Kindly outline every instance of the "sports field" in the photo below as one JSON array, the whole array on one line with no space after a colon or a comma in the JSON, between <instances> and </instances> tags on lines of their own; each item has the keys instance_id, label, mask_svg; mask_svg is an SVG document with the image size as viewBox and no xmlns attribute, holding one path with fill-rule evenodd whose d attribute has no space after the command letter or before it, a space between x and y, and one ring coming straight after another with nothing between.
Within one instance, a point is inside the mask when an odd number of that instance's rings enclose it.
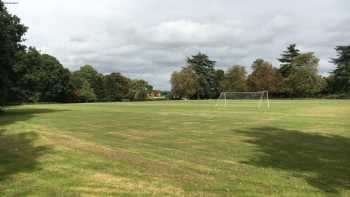
<instances>
[{"instance_id":1,"label":"sports field","mask_svg":"<svg viewBox=\"0 0 350 197\"><path fill-rule=\"evenodd\" d=\"M238 101L225 108L217 108L214 101L175 101L78 104L44 104L9 107L0 116L0 196L184 196L350 196L350 100L271 100L271 111L264 109L257 110L254 105L243 101Z\"/></svg>"}]
</instances>

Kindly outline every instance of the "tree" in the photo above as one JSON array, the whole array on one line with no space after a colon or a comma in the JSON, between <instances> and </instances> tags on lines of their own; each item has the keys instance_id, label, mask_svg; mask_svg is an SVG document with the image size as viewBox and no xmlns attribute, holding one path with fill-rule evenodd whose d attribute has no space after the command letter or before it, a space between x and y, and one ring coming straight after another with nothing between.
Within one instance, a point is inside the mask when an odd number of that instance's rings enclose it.
<instances>
[{"instance_id":1,"label":"tree","mask_svg":"<svg viewBox=\"0 0 350 197\"><path fill-rule=\"evenodd\" d=\"M334 93L343 93L350 94L350 45L348 46L338 46L336 47L337 57L331 60L336 65L336 69L331 74L333 78L331 84L331 92Z\"/></svg>"},{"instance_id":2,"label":"tree","mask_svg":"<svg viewBox=\"0 0 350 197\"><path fill-rule=\"evenodd\" d=\"M103 75L99 73L98 72L93 66L89 65L85 65L81 67L80 68L79 70L74 72L75 75L79 75L80 77L85 79L90 85L98 99L100 99L100 100L104 98L103 78Z\"/></svg>"},{"instance_id":3,"label":"tree","mask_svg":"<svg viewBox=\"0 0 350 197\"><path fill-rule=\"evenodd\" d=\"M0 105L3 105L9 102L12 102L14 97L15 92L13 90L15 85L14 84L19 77L14 73L14 66L16 63L16 54L21 51L25 48L21 43L23 40L23 36L27 30L27 27L20 23L20 20L17 16L9 14L7 10L2 1L0 1L0 66Z\"/></svg>"},{"instance_id":4,"label":"tree","mask_svg":"<svg viewBox=\"0 0 350 197\"><path fill-rule=\"evenodd\" d=\"M319 59L313 55L315 54L311 52L309 53L305 53L301 54L294 58L291 64L294 68L293 72L286 78L284 79L283 86L283 92L290 96L295 97L303 97L314 96L315 94L320 92L324 85L324 81L318 73L318 65Z\"/></svg>"},{"instance_id":5,"label":"tree","mask_svg":"<svg viewBox=\"0 0 350 197\"><path fill-rule=\"evenodd\" d=\"M299 68L303 68L308 69L313 73L316 74L318 73L319 59L315 56L313 52L308 52L306 53L302 53L295 57L291 63L291 64L295 71L296 70Z\"/></svg>"},{"instance_id":6,"label":"tree","mask_svg":"<svg viewBox=\"0 0 350 197\"><path fill-rule=\"evenodd\" d=\"M293 68L292 64L291 64L295 57L296 57L300 54L298 49L296 49L296 44L292 44L287 47L287 50L283 51L282 55L281 53L281 58L277 59L283 64L280 65L280 69L279 70L283 77L288 77L292 72Z\"/></svg>"},{"instance_id":7,"label":"tree","mask_svg":"<svg viewBox=\"0 0 350 197\"><path fill-rule=\"evenodd\" d=\"M272 64L263 60L264 59L258 59L252 64L253 71L248 77L248 84L249 88L253 91L261 91L266 90L273 94L279 92L281 83L282 81L282 77L276 68L273 68Z\"/></svg>"},{"instance_id":8,"label":"tree","mask_svg":"<svg viewBox=\"0 0 350 197\"><path fill-rule=\"evenodd\" d=\"M56 58L52 56L47 54L43 54L42 56L43 66L44 64L45 79L46 85L45 83L44 88L40 98L41 101L56 102L65 102L67 97L71 94L72 88L70 82L70 76L71 74L69 70L63 67L63 66Z\"/></svg>"},{"instance_id":9,"label":"tree","mask_svg":"<svg viewBox=\"0 0 350 197\"><path fill-rule=\"evenodd\" d=\"M30 47L27 51L25 49L17 54L17 61L14 67L14 74L18 76L18 80L13 84L14 90L16 93L12 99L21 102L36 102L40 100L41 94L44 88L44 81L46 81L45 76L46 74L43 69L44 67L41 55L39 51L34 48Z\"/></svg>"},{"instance_id":10,"label":"tree","mask_svg":"<svg viewBox=\"0 0 350 197\"><path fill-rule=\"evenodd\" d=\"M98 99L98 100L102 100L106 97L104 87L104 75L100 73L96 76L96 77L93 83L92 87Z\"/></svg>"},{"instance_id":11,"label":"tree","mask_svg":"<svg viewBox=\"0 0 350 197\"><path fill-rule=\"evenodd\" d=\"M284 92L286 92L288 96L295 97L308 97L313 96L321 91L322 88L324 84L324 82L321 77L312 72L311 70L303 68L299 68L294 72L287 78L284 81Z\"/></svg>"},{"instance_id":12,"label":"tree","mask_svg":"<svg viewBox=\"0 0 350 197\"><path fill-rule=\"evenodd\" d=\"M202 92L199 76L196 73L192 66L188 66L183 68L180 72L174 72L172 75L171 80L172 90L171 88L172 95L176 98L189 98L187 99L194 98L198 98Z\"/></svg>"},{"instance_id":13,"label":"tree","mask_svg":"<svg viewBox=\"0 0 350 197\"><path fill-rule=\"evenodd\" d=\"M216 96L214 97L218 97L223 90L224 90L223 86L223 82L225 78L225 74L224 70L218 69L216 70L215 71L215 82L216 92Z\"/></svg>"},{"instance_id":14,"label":"tree","mask_svg":"<svg viewBox=\"0 0 350 197\"><path fill-rule=\"evenodd\" d=\"M183 97L184 95L184 88L181 80L181 76L180 72L174 71L171 76L170 83L171 81L171 93L173 98L175 99L179 99Z\"/></svg>"},{"instance_id":15,"label":"tree","mask_svg":"<svg viewBox=\"0 0 350 197\"><path fill-rule=\"evenodd\" d=\"M54 102L65 102L67 97L69 97L73 90L70 81L70 76L71 74L69 70L64 68L56 58L47 54L42 54L34 48L30 47L27 51L23 51L18 54L17 62L14 67L14 71L17 76L20 76L14 85L18 101L27 102L35 102L39 101Z\"/></svg>"},{"instance_id":16,"label":"tree","mask_svg":"<svg viewBox=\"0 0 350 197\"><path fill-rule=\"evenodd\" d=\"M80 90L79 91L79 97L81 102L93 102L97 100L96 96L88 81L84 79L82 83L82 86Z\"/></svg>"},{"instance_id":17,"label":"tree","mask_svg":"<svg viewBox=\"0 0 350 197\"><path fill-rule=\"evenodd\" d=\"M140 101L142 100L146 100L148 95L153 89L153 88L147 81L143 80L139 80L135 79L137 80L131 80L130 83L129 98L132 100L136 100Z\"/></svg>"},{"instance_id":18,"label":"tree","mask_svg":"<svg viewBox=\"0 0 350 197\"><path fill-rule=\"evenodd\" d=\"M142 89L138 90L137 90L133 98L133 100L138 101L143 101L147 99L148 95L147 91Z\"/></svg>"},{"instance_id":19,"label":"tree","mask_svg":"<svg viewBox=\"0 0 350 197\"><path fill-rule=\"evenodd\" d=\"M120 101L123 99L124 99L128 98L129 92L129 87L130 83L128 78L126 77L125 77L119 73L112 73L110 74L105 76L104 79L104 87L105 91L106 99L110 101Z\"/></svg>"},{"instance_id":20,"label":"tree","mask_svg":"<svg viewBox=\"0 0 350 197\"><path fill-rule=\"evenodd\" d=\"M215 65L215 61L210 60L208 56L205 54L199 53L195 55L194 55L190 58L187 59L187 63L190 65L197 75L199 79L199 82L201 87L201 91L198 95L202 98L213 98L215 97L217 93L215 79L215 68L214 70Z\"/></svg>"},{"instance_id":21,"label":"tree","mask_svg":"<svg viewBox=\"0 0 350 197\"><path fill-rule=\"evenodd\" d=\"M238 92L247 90L246 77L246 73L245 68L239 65L235 65L230 68L224 76L224 80L222 82L222 86L224 91L229 92L233 92L237 91Z\"/></svg>"}]
</instances>

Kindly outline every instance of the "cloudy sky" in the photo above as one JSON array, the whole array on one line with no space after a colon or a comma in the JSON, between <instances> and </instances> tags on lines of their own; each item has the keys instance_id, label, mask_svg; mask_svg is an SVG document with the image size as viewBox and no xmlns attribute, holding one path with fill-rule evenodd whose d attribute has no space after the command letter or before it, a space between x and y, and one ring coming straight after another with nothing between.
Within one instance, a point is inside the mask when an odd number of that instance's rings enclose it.
<instances>
[{"instance_id":1,"label":"cloudy sky","mask_svg":"<svg viewBox=\"0 0 350 197\"><path fill-rule=\"evenodd\" d=\"M252 62L257 58L262 58L278 66L277 59L284 48L290 43L296 43L299 49L303 51L314 51L320 59L320 72L325 74L335 67L328 60L335 55L334 49L335 45L350 44L350 0L204 0L31 0L17 0L19 5L8 5L9 10L20 17L29 30L26 36L26 45L35 46L43 52L56 56L64 66L74 70L85 64L91 64L102 73L121 72L132 78L140 78L148 80L156 89L170 89L169 79L172 71L180 69L184 64L187 57L200 51L208 54L210 58L216 61L219 68L225 69L234 64L240 64L249 68Z\"/></svg>"}]
</instances>

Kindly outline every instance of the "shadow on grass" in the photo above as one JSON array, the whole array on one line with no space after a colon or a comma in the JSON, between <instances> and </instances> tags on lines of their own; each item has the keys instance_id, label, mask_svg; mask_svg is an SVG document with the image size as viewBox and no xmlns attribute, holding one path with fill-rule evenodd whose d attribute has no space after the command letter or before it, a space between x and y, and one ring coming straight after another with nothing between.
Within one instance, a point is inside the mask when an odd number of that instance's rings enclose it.
<instances>
[{"instance_id":1,"label":"shadow on grass","mask_svg":"<svg viewBox=\"0 0 350 197\"><path fill-rule=\"evenodd\" d=\"M345 137L334 135L323 135L303 132L295 130L288 130L270 127L262 127L239 132L252 138L246 142L256 145L261 155L255 159L245 162L246 164L263 167L280 169L292 172L294 177L303 178L311 185L325 192L337 193L343 190L350 190L350 139Z\"/></svg>"},{"instance_id":2,"label":"shadow on grass","mask_svg":"<svg viewBox=\"0 0 350 197\"><path fill-rule=\"evenodd\" d=\"M34 141L38 138L37 134L33 132L29 132L13 134L4 134L7 133L5 130L0 130L0 156L1 154L0 161L0 183L5 180L11 175L15 174L19 172L30 172L36 169L38 163L37 160L40 156L49 151L49 146L34 146Z\"/></svg>"},{"instance_id":3,"label":"shadow on grass","mask_svg":"<svg viewBox=\"0 0 350 197\"><path fill-rule=\"evenodd\" d=\"M0 127L3 126L5 126L14 123L18 121L24 121L32 118L36 115L38 114L51 113L56 112L67 111L69 110L61 110L45 109L41 108L23 109L19 109L13 108L15 109L6 109L1 112L0 113Z\"/></svg>"},{"instance_id":4,"label":"shadow on grass","mask_svg":"<svg viewBox=\"0 0 350 197\"><path fill-rule=\"evenodd\" d=\"M13 124L18 121L25 121L35 117L36 114L57 112L62 110L38 109L14 109L10 109L3 111L0 115L0 183L7 180L10 176L22 172L32 172L38 168L38 161L39 157L51 150L48 146L39 146L35 145L35 141L39 138L38 134L34 132L20 131L12 131L5 127L6 126Z\"/></svg>"}]
</instances>

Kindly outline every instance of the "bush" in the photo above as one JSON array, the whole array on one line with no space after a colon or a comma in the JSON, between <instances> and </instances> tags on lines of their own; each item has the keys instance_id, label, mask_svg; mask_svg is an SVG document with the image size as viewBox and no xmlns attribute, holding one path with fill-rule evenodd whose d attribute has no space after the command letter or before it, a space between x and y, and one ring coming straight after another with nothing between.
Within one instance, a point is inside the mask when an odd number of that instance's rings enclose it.
<instances>
[{"instance_id":1,"label":"bush","mask_svg":"<svg viewBox=\"0 0 350 197\"><path fill-rule=\"evenodd\" d=\"M325 99L350 99L350 94L348 93L349 94L345 93L340 93L342 94L333 94L324 96Z\"/></svg>"}]
</instances>

